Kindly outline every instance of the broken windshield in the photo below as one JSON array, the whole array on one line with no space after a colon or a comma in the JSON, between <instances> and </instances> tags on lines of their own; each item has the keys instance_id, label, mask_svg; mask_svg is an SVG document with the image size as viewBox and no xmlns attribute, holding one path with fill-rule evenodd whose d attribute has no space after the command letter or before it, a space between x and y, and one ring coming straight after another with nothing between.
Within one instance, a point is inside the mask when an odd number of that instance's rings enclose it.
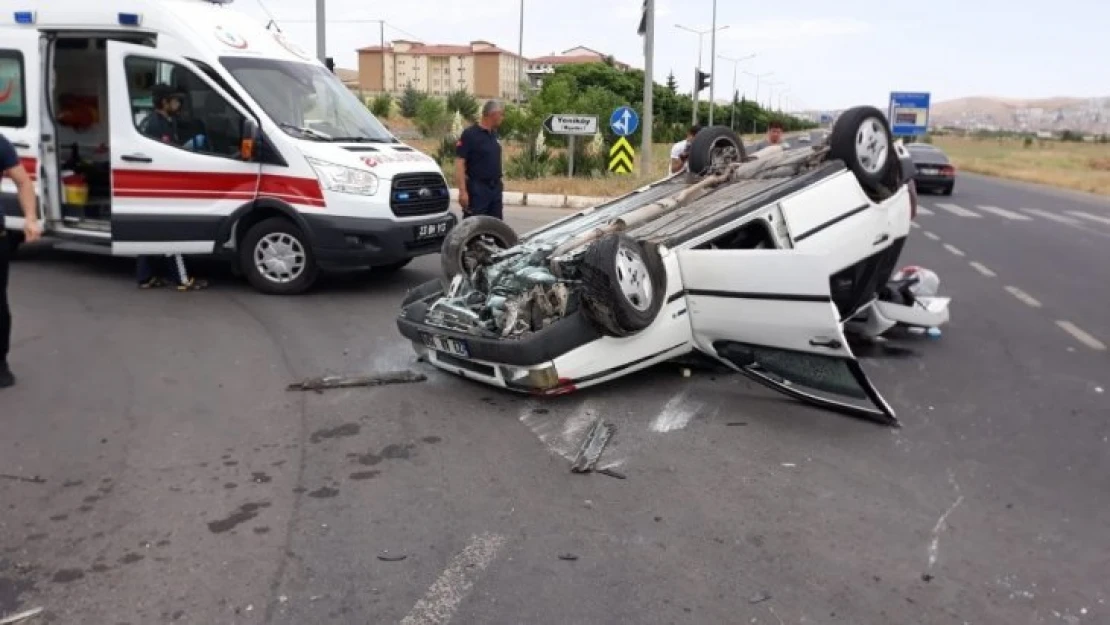
<instances>
[{"instance_id":1,"label":"broken windshield","mask_svg":"<svg viewBox=\"0 0 1110 625\"><path fill-rule=\"evenodd\" d=\"M270 118L286 132L298 137L319 140L362 142L393 142L394 138L381 122L331 73L323 67L311 64L260 58L222 57L221 62L224 66L262 108Z\"/></svg>"}]
</instances>

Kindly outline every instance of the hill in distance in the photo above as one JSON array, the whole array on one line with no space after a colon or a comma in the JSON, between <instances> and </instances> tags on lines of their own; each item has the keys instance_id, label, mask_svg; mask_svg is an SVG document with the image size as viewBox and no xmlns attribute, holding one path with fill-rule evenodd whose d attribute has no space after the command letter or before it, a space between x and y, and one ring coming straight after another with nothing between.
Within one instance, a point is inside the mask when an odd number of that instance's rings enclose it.
<instances>
[{"instance_id":1,"label":"hill in distance","mask_svg":"<svg viewBox=\"0 0 1110 625\"><path fill-rule=\"evenodd\" d=\"M1017 99L981 96L977 96L931 103L931 125L973 129L1028 131L1051 131L1070 130L1078 132L1099 134L1110 132L1110 97L1094 98L1056 97L1040 99Z\"/></svg>"}]
</instances>

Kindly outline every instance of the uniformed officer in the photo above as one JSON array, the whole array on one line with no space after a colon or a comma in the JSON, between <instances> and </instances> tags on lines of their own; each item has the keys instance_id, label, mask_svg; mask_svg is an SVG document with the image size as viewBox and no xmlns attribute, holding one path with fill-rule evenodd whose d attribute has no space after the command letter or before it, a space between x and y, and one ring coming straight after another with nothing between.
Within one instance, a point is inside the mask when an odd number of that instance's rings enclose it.
<instances>
[{"instance_id":1,"label":"uniformed officer","mask_svg":"<svg viewBox=\"0 0 1110 625\"><path fill-rule=\"evenodd\" d=\"M456 145L456 185L459 190L459 202L463 209L464 218L476 215L485 215L503 219L502 152L497 133L504 114L503 104L495 100L490 100L483 106L480 120L463 132Z\"/></svg>"},{"instance_id":2,"label":"uniformed officer","mask_svg":"<svg viewBox=\"0 0 1110 625\"><path fill-rule=\"evenodd\" d=\"M37 198L33 180L23 166L14 147L4 136L0 134L0 179L7 176L15 183L19 207L24 219L24 241L33 243L42 235L42 229L38 219ZM7 359L10 347L11 317L7 295L9 271L9 257L15 244L7 240L7 233L3 225L4 215L0 212L0 388L12 387L16 381L9 367Z\"/></svg>"}]
</instances>

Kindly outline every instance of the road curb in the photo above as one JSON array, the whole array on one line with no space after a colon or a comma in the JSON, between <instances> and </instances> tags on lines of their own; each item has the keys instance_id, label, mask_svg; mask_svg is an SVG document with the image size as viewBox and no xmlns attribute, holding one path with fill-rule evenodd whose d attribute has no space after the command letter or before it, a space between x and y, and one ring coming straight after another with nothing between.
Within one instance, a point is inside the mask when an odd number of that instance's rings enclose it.
<instances>
[{"instance_id":1,"label":"road curb","mask_svg":"<svg viewBox=\"0 0 1110 625\"><path fill-rule=\"evenodd\" d=\"M565 208L578 210L598 205L612 199L608 197L599 197L552 194L532 193L505 191L503 195L503 203L507 205L540 207L545 208ZM450 199L458 201L458 189L450 189Z\"/></svg>"}]
</instances>

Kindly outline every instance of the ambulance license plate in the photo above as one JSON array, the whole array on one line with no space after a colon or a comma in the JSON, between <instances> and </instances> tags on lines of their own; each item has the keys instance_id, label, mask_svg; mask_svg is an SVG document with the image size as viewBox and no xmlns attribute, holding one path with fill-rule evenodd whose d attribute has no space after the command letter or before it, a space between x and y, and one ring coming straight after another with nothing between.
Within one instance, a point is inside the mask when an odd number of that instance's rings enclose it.
<instances>
[{"instance_id":1,"label":"ambulance license plate","mask_svg":"<svg viewBox=\"0 0 1110 625\"><path fill-rule=\"evenodd\" d=\"M443 221L437 223L425 224L414 227L415 237L418 241L439 238L445 236L449 229L451 221Z\"/></svg>"},{"instance_id":2,"label":"ambulance license plate","mask_svg":"<svg viewBox=\"0 0 1110 625\"><path fill-rule=\"evenodd\" d=\"M467 343L463 340L425 333L421 333L422 338L424 343L428 348L462 358L470 358L469 349Z\"/></svg>"}]
</instances>

